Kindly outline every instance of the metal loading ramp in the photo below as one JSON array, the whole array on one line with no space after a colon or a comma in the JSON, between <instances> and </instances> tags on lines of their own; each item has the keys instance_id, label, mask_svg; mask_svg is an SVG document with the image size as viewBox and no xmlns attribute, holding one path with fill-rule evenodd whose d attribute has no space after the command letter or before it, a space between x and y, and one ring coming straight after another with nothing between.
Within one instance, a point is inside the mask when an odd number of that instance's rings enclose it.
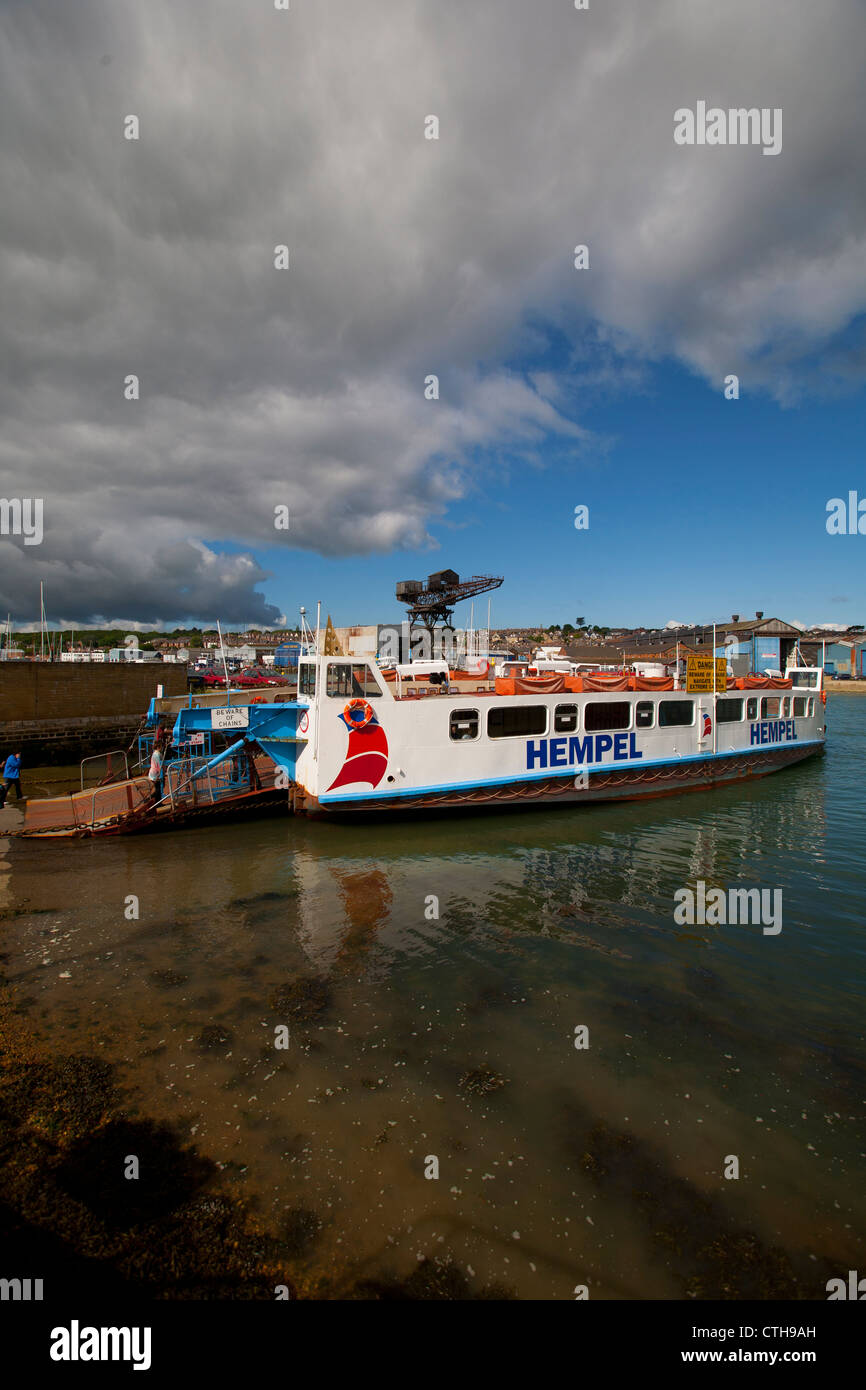
<instances>
[{"instance_id":1,"label":"metal loading ramp","mask_svg":"<svg viewBox=\"0 0 866 1390\"><path fill-rule=\"evenodd\" d=\"M58 833L81 834L135 815L143 810L152 798L152 786L147 777L143 776L119 783L54 798L28 800L24 810L24 824L20 834L25 836L51 832Z\"/></svg>"}]
</instances>

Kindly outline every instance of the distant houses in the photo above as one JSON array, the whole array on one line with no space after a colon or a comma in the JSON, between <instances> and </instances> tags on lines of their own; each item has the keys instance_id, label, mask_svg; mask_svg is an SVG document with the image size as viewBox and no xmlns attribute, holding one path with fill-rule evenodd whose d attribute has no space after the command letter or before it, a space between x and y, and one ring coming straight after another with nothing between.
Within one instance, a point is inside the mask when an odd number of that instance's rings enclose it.
<instances>
[{"instance_id":1,"label":"distant houses","mask_svg":"<svg viewBox=\"0 0 866 1390\"><path fill-rule=\"evenodd\" d=\"M735 613L726 620L676 627L653 628L537 627L500 627L489 632L489 654L499 660L531 661L543 647L547 655L583 666L616 667L642 662L671 664L692 654L709 654L715 640L715 654L726 658L735 675L783 669L793 662L826 667L828 675L866 679L866 632L861 624L839 629L822 628L806 631L792 622L758 611L748 620ZM119 633L103 633L98 647L99 635L80 630L78 642L54 631L43 655L66 664L117 662L222 665L222 652L217 631L194 629L169 635L128 638L123 646L106 647ZM267 666L290 672L297 669L301 633L289 629L271 632L254 631L223 633L223 646L229 670ZM384 636L404 633L406 623L330 627L332 648L349 656L368 656L384 651ZM0 647L0 660L40 660L39 636L31 633L8 635ZM475 644L484 644L488 634L478 630L474 635ZM437 627L439 640L446 635Z\"/></svg>"},{"instance_id":2,"label":"distant houses","mask_svg":"<svg viewBox=\"0 0 866 1390\"><path fill-rule=\"evenodd\" d=\"M620 661L629 665L637 661L659 661L667 664L692 654L706 653L712 649L715 636L715 655L726 657L735 674L757 673L767 670L784 670L788 664L823 665L826 660L828 674L846 674L866 679L866 633L860 625L838 632L815 629L806 631L792 623L757 611L752 619L742 619L739 614L732 614L728 620L673 628L616 630L606 639L606 647L599 642L567 644L566 651L572 661L598 660L600 664L608 664L616 652Z\"/></svg>"}]
</instances>

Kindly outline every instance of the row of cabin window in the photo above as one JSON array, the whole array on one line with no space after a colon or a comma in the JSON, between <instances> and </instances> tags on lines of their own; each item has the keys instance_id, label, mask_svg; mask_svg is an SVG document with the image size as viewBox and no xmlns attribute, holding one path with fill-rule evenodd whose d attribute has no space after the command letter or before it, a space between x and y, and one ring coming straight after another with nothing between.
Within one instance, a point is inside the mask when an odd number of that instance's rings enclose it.
<instances>
[{"instance_id":1,"label":"row of cabin window","mask_svg":"<svg viewBox=\"0 0 866 1390\"><path fill-rule=\"evenodd\" d=\"M542 705L493 707L488 710L487 734L489 738L537 736L547 733L548 708ZM635 701L635 729L655 727L655 710L658 709L658 728L693 726L695 702L691 700L662 700L657 705L652 701ZM610 702L590 702L584 708L583 728L587 732L599 732L631 728L631 702ZM787 697L766 697L761 700L761 719L790 718L793 704L793 717L804 717L814 712L814 698ZM748 699L719 699L716 705L717 723L741 722L744 717L750 721L758 719L758 701L757 697ZM450 736L452 740L476 739L479 732L479 713L477 709L462 709L452 711L450 718ZM553 731L560 734L573 733L578 728L579 710L576 704L557 704L553 713Z\"/></svg>"},{"instance_id":2,"label":"row of cabin window","mask_svg":"<svg viewBox=\"0 0 866 1390\"><path fill-rule=\"evenodd\" d=\"M487 711L487 734L489 738L512 737L528 737L546 734L548 724L548 707L544 705L495 706ZM590 702L584 707L583 726L586 733L627 729L631 724L631 703L624 701L609 702ZM476 709L453 710L450 719L450 737L454 740L478 738L480 712ZM664 701L659 707L659 722L661 726L692 724L694 720L694 701ZM553 712L553 732L560 734L573 733L578 729L580 708L575 704L557 704ZM653 702L638 702L636 708L636 727L647 727L641 716L646 711L652 724Z\"/></svg>"},{"instance_id":3,"label":"row of cabin window","mask_svg":"<svg viewBox=\"0 0 866 1390\"><path fill-rule=\"evenodd\" d=\"M759 719L774 719L794 717L811 717L814 713L814 697L796 696L773 696L760 699L760 717L758 713L758 697L752 697L745 701L746 710L745 717L748 722ZM738 722L743 719L743 709L744 701L740 699L721 699L717 701L716 716L718 723Z\"/></svg>"}]
</instances>

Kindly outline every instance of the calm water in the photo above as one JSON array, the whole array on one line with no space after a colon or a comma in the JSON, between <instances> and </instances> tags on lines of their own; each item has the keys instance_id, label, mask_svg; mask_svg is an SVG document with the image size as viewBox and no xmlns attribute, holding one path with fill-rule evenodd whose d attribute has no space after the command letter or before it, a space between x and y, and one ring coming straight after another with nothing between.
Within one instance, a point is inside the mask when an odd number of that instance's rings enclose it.
<instances>
[{"instance_id":1,"label":"calm water","mask_svg":"<svg viewBox=\"0 0 866 1390\"><path fill-rule=\"evenodd\" d=\"M297 1269L302 1287L349 1288L360 1279L408 1276L424 1256L457 1262L473 1288L503 1284L521 1298L571 1299L578 1283L604 1298L770 1295L776 1269L807 1297L824 1298L826 1278L863 1265L863 899L865 698L830 696L828 756L750 786L635 805L349 826L274 819L106 843L0 841L0 911L19 910L2 924L9 973L37 1033L59 1052L93 1050L118 1064L131 1111L171 1122L213 1160L274 1230L299 1207L317 1215L320 1231ZM777 937L757 926L677 927L673 892L700 879L711 885L782 888L785 925ZM289 1023L289 1050L274 1049L274 1028ZM740 1159L739 1181L722 1177L727 1155ZM573 1046L578 1025L589 1027L589 1049ZM139 898L139 920L124 916L128 894ZM424 1178L430 1156L438 1158L439 1179Z\"/></svg>"}]
</instances>

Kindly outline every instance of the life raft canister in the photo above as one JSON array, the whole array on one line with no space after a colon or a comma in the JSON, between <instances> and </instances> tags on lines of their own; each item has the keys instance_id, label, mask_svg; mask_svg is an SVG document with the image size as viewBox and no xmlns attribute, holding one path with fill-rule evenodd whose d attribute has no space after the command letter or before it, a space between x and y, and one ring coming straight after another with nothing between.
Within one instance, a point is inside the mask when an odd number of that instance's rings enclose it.
<instances>
[{"instance_id":1,"label":"life raft canister","mask_svg":"<svg viewBox=\"0 0 866 1390\"><path fill-rule=\"evenodd\" d=\"M369 702L358 697L348 702L344 708L343 714L350 727L357 730L364 729L371 723L374 713L373 709Z\"/></svg>"}]
</instances>

